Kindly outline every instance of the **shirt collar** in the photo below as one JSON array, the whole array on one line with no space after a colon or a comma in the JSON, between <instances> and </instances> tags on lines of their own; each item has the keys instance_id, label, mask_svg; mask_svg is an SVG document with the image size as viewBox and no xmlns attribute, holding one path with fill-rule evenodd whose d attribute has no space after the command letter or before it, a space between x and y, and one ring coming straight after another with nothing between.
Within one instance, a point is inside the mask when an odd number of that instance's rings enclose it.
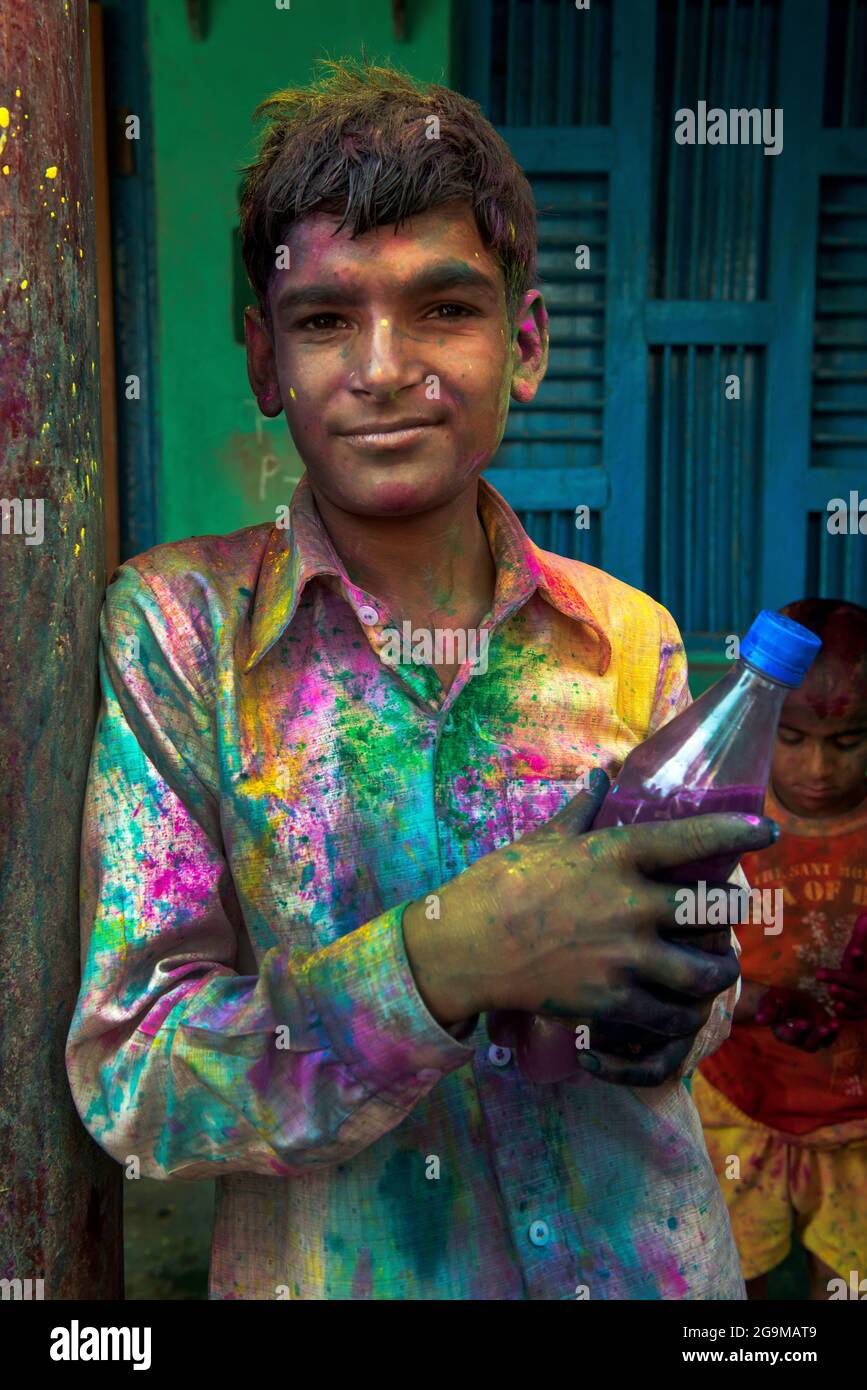
<instances>
[{"instance_id":1,"label":"shirt collar","mask_svg":"<svg viewBox=\"0 0 867 1390\"><path fill-rule=\"evenodd\" d=\"M351 582L322 522L306 473L298 484L291 501L287 526L273 526L264 552L241 657L242 670L249 672L276 642L293 619L306 584L316 576L333 576L339 589L356 613L376 603L376 598ZM598 674L604 674L611 661L611 645L608 635L578 591L575 563L535 547L508 503L483 476L479 479L478 509L491 549L497 573L492 622L497 623L524 604L535 591L562 614L587 626L597 634Z\"/></svg>"}]
</instances>

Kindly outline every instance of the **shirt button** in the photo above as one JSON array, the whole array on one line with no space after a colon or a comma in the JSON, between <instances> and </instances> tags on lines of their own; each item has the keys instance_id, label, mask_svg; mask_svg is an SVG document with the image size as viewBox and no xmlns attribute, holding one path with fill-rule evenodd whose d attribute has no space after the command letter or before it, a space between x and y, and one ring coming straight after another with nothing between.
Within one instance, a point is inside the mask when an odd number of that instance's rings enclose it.
<instances>
[{"instance_id":1,"label":"shirt button","mask_svg":"<svg viewBox=\"0 0 867 1390\"><path fill-rule=\"evenodd\" d=\"M379 615L377 611L369 605L365 605L359 608L358 613L359 620L366 626L371 626L376 625L379 621Z\"/></svg>"},{"instance_id":2,"label":"shirt button","mask_svg":"<svg viewBox=\"0 0 867 1390\"><path fill-rule=\"evenodd\" d=\"M511 1049L495 1045L491 1045L488 1050L488 1057L493 1066L504 1067L508 1065L511 1059Z\"/></svg>"},{"instance_id":3,"label":"shirt button","mask_svg":"<svg viewBox=\"0 0 867 1390\"><path fill-rule=\"evenodd\" d=\"M543 1246L547 1244L550 1236L550 1231L546 1222L542 1220L537 1220L532 1223L529 1228L529 1237L531 1242L536 1246Z\"/></svg>"}]
</instances>

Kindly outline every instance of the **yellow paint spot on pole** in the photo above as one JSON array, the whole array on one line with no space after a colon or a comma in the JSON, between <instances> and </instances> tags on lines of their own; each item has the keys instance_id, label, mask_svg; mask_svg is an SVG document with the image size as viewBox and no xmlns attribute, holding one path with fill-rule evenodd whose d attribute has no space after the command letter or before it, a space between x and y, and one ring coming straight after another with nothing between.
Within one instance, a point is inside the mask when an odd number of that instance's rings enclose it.
<instances>
[{"instance_id":1,"label":"yellow paint spot on pole","mask_svg":"<svg viewBox=\"0 0 867 1390\"><path fill-rule=\"evenodd\" d=\"M7 176L10 172L10 166L7 164L2 167L3 174Z\"/></svg>"},{"instance_id":2,"label":"yellow paint spot on pole","mask_svg":"<svg viewBox=\"0 0 867 1390\"><path fill-rule=\"evenodd\" d=\"M29 282L26 278L21 281L20 286L21 289L27 289Z\"/></svg>"},{"instance_id":3,"label":"yellow paint spot on pole","mask_svg":"<svg viewBox=\"0 0 867 1390\"><path fill-rule=\"evenodd\" d=\"M58 170L58 166L48 166L45 171L45 176L48 178L53 179L57 176Z\"/></svg>"},{"instance_id":4,"label":"yellow paint spot on pole","mask_svg":"<svg viewBox=\"0 0 867 1390\"><path fill-rule=\"evenodd\" d=\"M10 114L8 109L4 106L0 106L0 127L7 128L10 121Z\"/></svg>"}]
</instances>

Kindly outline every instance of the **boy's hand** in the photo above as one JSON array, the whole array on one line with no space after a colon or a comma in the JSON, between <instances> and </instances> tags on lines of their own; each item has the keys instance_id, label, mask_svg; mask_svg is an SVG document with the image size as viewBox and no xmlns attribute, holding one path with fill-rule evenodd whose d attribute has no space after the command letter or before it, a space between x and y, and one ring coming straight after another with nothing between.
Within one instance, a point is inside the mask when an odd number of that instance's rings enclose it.
<instances>
[{"instance_id":1,"label":"boy's hand","mask_svg":"<svg viewBox=\"0 0 867 1390\"><path fill-rule=\"evenodd\" d=\"M718 814L586 833L607 790L607 777L595 791L582 791L558 815L522 839L480 859L440 889L440 919L433 926L425 920L424 899L409 905L404 914L404 937L413 974L434 1017L448 1025L477 1013L503 1009L566 1018L617 1019L656 1034L661 1049L674 1042L674 1055L664 1058L665 1076L675 1070L708 1017L715 998L734 983L740 970L732 947L718 956L689 944L689 932L676 922L678 885L656 883L648 875L725 852L738 856L772 843L772 821L733 814ZM678 942L662 939L660 931L674 932Z\"/></svg>"},{"instance_id":2,"label":"boy's hand","mask_svg":"<svg viewBox=\"0 0 867 1390\"><path fill-rule=\"evenodd\" d=\"M835 1041L840 1025L820 1002L804 991L772 987L761 996L755 1017L756 1024L770 1026L774 1037L778 1040L810 1053L831 1045Z\"/></svg>"},{"instance_id":3,"label":"boy's hand","mask_svg":"<svg viewBox=\"0 0 867 1390\"><path fill-rule=\"evenodd\" d=\"M816 980L827 984L833 1000L831 1008L838 1018L861 1020L867 1018L867 913L862 913L857 919L844 952L839 970L823 968L816 972Z\"/></svg>"}]
</instances>

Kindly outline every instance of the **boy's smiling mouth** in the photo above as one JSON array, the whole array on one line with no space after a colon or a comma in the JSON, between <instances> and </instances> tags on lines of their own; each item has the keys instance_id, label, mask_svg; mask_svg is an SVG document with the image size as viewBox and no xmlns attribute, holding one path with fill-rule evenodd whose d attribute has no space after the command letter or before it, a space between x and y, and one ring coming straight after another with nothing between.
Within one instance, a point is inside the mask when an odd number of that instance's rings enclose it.
<instances>
[{"instance_id":1,"label":"boy's smiling mouth","mask_svg":"<svg viewBox=\"0 0 867 1390\"><path fill-rule=\"evenodd\" d=\"M407 420L402 420L389 424L379 424L361 425L349 431L340 431L339 436L356 447L377 451L402 449L427 438L431 431L439 426L439 421L422 422Z\"/></svg>"}]
</instances>

